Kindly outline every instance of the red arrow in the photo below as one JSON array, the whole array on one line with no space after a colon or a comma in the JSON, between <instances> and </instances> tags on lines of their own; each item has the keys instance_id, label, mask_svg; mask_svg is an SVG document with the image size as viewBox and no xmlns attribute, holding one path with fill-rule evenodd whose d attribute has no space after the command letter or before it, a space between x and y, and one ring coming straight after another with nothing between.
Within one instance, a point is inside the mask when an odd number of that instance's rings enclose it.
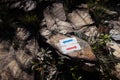
<instances>
[{"instance_id":1,"label":"red arrow","mask_svg":"<svg viewBox=\"0 0 120 80\"><path fill-rule=\"evenodd\" d=\"M74 46L72 47L68 48L65 50L70 50L78 47Z\"/></svg>"}]
</instances>

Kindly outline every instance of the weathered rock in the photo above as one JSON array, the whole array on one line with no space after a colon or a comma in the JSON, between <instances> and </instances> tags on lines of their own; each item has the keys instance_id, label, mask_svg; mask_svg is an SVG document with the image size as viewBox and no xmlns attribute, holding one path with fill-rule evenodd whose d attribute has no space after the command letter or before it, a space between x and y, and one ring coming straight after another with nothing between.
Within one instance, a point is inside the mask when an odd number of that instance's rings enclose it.
<instances>
[{"instance_id":1,"label":"weathered rock","mask_svg":"<svg viewBox=\"0 0 120 80\"><path fill-rule=\"evenodd\" d=\"M46 26L47 24L48 29L51 29L51 26L52 28L55 23L54 17L52 13L50 12L50 8L48 6L44 11L44 15L46 22Z\"/></svg>"},{"instance_id":2,"label":"weathered rock","mask_svg":"<svg viewBox=\"0 0 120 80\"><path fill-rule=\"evenodd\" d=\"M77 31L75 32L78 34L83 34L79 37L86 39L87 40L89 44L94 44L96 41L96 39L99 35L99 33L96 27L97 26L88 26L90 27L86 26L88 27L84 27L80 29Z\"/></svg>"},{"instance_id":3,"label":"weathered rock","mask_svg":"<svg viewBox=\"0 0 120 80\"><path fill-rule=\"evenodd\" d=\"M51 32L54 31L58 33L65 34L72 32L73 32L73 28L72 30L73 26L71 23L70 23L64 20L66 19L65 12L64 11L60 13L55 13L56 10L57 12L56 7L47 7L44 11L44 16L46 21L46 25L49 31L50 29ZM58 3L52 5L59 7L57 6L60 5L61 5L63 10L63 7L61 3L57 4ZM62 15L64 16L59 16ZM59 17L56 17L57 16Z\"/></svg>"},{"instance_id":4,"label":"weathered rock","mask_svg":"<svg viewBox=\"0 0 120 80\"><path fill-rule=\"evenodd\" d=\"M59 41L62 39L69 38L69 37L62 35L58 34L53 36L48 40L48 43L54 47L54 48L58 49L61 53L61 54L69 56L73 58L77 58L87 60L94 61L96 59L94 54L91 49L91 48L87 42L74 36L69 36L71 37L75 37L76 38L78 42L81 47L81 50L77 50L73 52L68 52L70 53L64 54L61 50L61 49Z\"/></svg>"},{"instance_id":5,"label":"weathered rock","mask_svg":"<svg viewBox=\"0 0 120 80\"><path fill-rule=\"evenodd\" d=\"M110 42L112 43L107 43L107 44L110 49L110 51L115 57L120 58L120 44L119 44L115 42Z\"/></svg>"},{"instance_id":6,"label":"weathered rock","mask_svg":"<svg viewBox=\"0 0 120 80\"><path fill-rule=\"evenodd\" d=\"M120 63L117 63L115 66L115 70L112 70L112 74L118 78L119 80L120 78Z\"/></svg>"},{"instance_id":7,"label":"weathered rock","mask_svg":"<svg viewBox=\"0 0 120 80\"><path fill-rule=\"evenodd\" d=\"M30 11L36 8L37 4L36 1L31 0L27 1L28 0L25 0L21 1L16 1L11 3L13 4L9 4L10 8L14 8L23 9L25 11Z\"/></svg>"},{"instance_id":8,"label":"weathered rock","mask_svg":"<svg viewBox=\"0 0 120 80\"><path fill-rule=\"evenodd\" d=\"M68 22L64 21L56 20L56 25L58 26L57 29L58 33L65 34L73 32L73 28L72 30L73 27L72 24L71 24Z\"/></svg>"},{"instance_id":9,"label":"weathered rock","mask_svg":"<svg viewBox=\"0 0 120 80\"><path fill-rule=\"evenodd\" d=\"M66 19L65 12L63 6L63 4L61 3L55 3L51 6L48 6L44 11L44 15L48 29L50 29L54 26L55 28L55 25L54 25L56 21L55 22L56 19L62 21L60 20L65 21ZM54 30L53 28L52 30Z\"/></svg>"},{"instance_id":10,"label":"weathered rock","mask_svg":"<svg viewBox=\"0 0 120 80\"><path fill-rule=\"evenodd\" d=\"M91 18L91 17L88 12L87 10L74 10L73 12L68 14L68 17L71 22L75 25L75 29L79 29L84 26L89 25L94 23L92 19Z\"/></svg>"},{"instance_id":11,"label":"weathered rock","mask_svg":"<svg viewBox=\"0 0 120 80\"><path fill-rule=\"evenodd\" d=\"M94 23L94 22L91 17L87 9L83 9L77 10L79 9L75 10L71 13L68 14L68 18L72 23L74 26L72 26L74 30L75 33L81 36L79 37L82 38L83 38L87 40L89 44L92 44L96 42L96 38L97 38L99 34L96 26L94 25L90 25Z\"/></svg>"},{"instance_id":12,"label":"weathered rock","mask_svg":"<svg viewBox=\"0 0 120 80\"><path fill-rule=\"evenodd\" d=\"M49 38L52 34L51 31L46 28L42 28L40 31L40 33L43 37L44 35L44 38L49 39Z\"/></svg>"},{"instance_id":13,"label":"weathered rock","mask_svg":"<svg viewBox=\"0 0 120 80\"><path fill-rule=\"evenodd\" d=\"M52 12L54 16L60 20L66 21L64 20L66 20L65 11L62 3L54 3L51 8L51 12Z\"/></svg>"},{"instance_id":14,"label":"weathered rock","mask_svg":"<svg viewBox=\"0 0 120 80\"><path fill-rule=\"evenodd\" d=\"M16 35L14 37L13 42L2 40L0 43L0 65L1 63L0 68L0 79L3 80L9 80L13 79L12 80L16 79L27 80L33 80L33 73L28 74L30 73L26 72L28 71L31 71L32 64L31 62L39 52L38 50L39 48L38 44L35 40L35 38L30 38L31 35L29 31L28 30L28 29L22 27L18 27L16 30ZM11 79L8 78L11 77ZM28 70L26 71L24 70ZM3 72L5 73L2 73Z\"/></svg>"},{"instance_id":15,"label":"weathered rock","mask_svg":"<svg viewBox=\"0 0 120 80\"><path fill-rule=\"evenodd\" d=\"M19 40L24 40L29 39L27 38L31 35L30 34L28 31L21 27L22 28L18 27L16 32L17 34L16 35Z\"/></svg>"},{"instance_id":16,"label":"weathered rock","mask_svg":"<svg viewBox=\"0 0 120 80\"><path fill-rule=\"evenodd\" d=\"M110 34L113 39L113 40L118 41L120 41L120 22L118 21L109 21L108 24L109 22L109 27L114 27L110 30Z\"/></svg>"}]
</instances>

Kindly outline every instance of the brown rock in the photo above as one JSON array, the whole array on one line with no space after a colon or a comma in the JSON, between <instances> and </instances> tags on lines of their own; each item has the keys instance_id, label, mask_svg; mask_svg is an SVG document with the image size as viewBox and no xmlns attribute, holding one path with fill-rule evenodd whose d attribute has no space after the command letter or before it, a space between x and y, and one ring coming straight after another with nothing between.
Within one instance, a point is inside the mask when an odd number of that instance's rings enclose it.
<instances>
[{"instance_id":1,"label":"brown rock","mask_svg":"<svg viewBox=\"0 0 120 80\"><path fill-rule=\"evenodd\" d=\"M71 36L69 37L59 34L52 36L47 42L55 48L57 48L59 52L60 50L61 54L69 56L73 58L77 58L82 59L93 61L96 59L94 53L93 53L91 48L87 42L74 36ZM71 37L75 37L77 40L82 49L80 50L79 50L65 54L61 51L59 40L67 38L73 38Z\"/></svg>"}]
</instances>

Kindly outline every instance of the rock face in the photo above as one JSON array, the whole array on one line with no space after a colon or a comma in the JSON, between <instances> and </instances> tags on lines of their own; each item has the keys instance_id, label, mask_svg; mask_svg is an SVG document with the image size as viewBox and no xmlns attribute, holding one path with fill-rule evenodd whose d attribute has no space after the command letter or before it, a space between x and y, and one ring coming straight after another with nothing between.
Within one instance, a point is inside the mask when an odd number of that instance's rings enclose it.
<instances>
[{"instance_id":1,"label":"rock face","mask_svg":"<svg viewBox=\"0 0 120 80\"><path fill-rule=\"evenodd\" d=\"M52 36L47 42L53 46L54 48L58 49L61 53L61 54L69 56L73 58L83 59L93 61L96 59L95 56L92 51L91 48L87 42L74 36L68 36L70 37L63 35L58 34L53 36ZM75 37L77 40L81 48L81 50L76 50L72 52L70 52L66 54L64 54L61 50L60 43L58 42L62 39L69 38L73 38L71 37Z\"/></svg>"}]
</instances>

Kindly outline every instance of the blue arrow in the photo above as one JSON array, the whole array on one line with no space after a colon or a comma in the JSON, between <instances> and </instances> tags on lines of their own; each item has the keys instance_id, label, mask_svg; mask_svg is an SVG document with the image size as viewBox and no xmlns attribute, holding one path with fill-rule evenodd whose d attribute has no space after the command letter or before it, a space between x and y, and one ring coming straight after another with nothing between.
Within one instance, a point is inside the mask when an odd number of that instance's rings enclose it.
<instances>
[{"instance_id":1,"label":"blue arrow","mask_svg":"<svg viewBox=\"0 0 120 80\"><path fill-rule=\"evenodd\" d=\"M64 41L63 42L64 44L70 42L72 42L74 40L72 39Z\"/></svg>"}]
</instances>

